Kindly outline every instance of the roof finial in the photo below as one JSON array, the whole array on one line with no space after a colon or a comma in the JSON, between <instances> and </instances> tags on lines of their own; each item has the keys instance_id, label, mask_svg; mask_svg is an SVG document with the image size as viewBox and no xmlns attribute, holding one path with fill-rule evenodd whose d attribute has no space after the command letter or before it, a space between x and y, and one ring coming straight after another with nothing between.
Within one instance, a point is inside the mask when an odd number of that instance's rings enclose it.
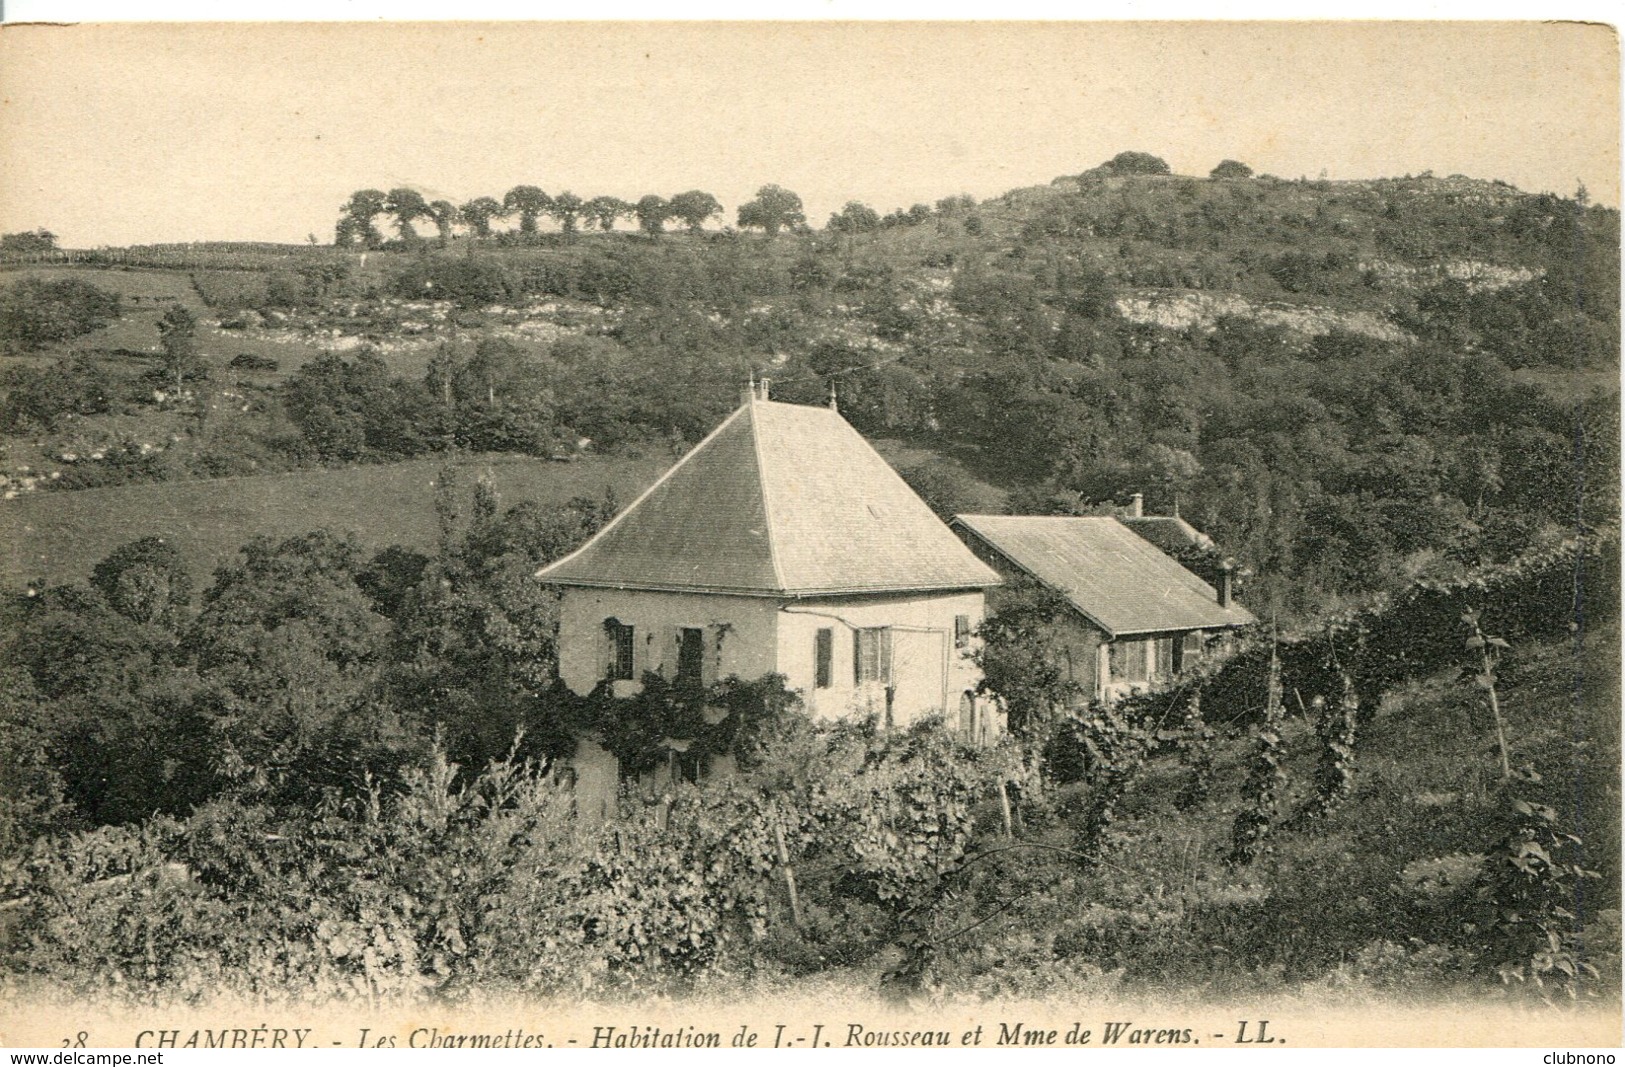
<instances>
[{"instance_id":1,"label":"roof finial","mask_svg":"<svg viewBox=\"0 0 1625 1067\"><path fill-rule=\"evenodd\" d=\"M748 384L743 396L743 402L748 405L754 402L756 398L756 383L753 369L748 374Z\"/></svg>"},{"instance_id":2,"label":"roof finial","mask_svg":"<svg viewBox=\"0 0 1625 1067\"><path fill-rule=\"evenodd\" d=\"M828 406L831 411L839 412L836 387L835 383L831 380L829 389Z\"/></svg>"}]
</instances>

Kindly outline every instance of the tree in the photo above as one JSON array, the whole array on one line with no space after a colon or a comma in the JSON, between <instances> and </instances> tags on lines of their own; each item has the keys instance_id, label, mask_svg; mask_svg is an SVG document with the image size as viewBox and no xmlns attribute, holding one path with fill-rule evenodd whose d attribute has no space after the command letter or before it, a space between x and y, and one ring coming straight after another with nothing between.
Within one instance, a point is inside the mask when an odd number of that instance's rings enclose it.
<instances>
[{"instance_id":1,"label":"tree","mask_svg":"<svg viewBox=\"0 0 1625 1067\"><path fill-rule=\"evenodd\" d=\"M1000 698L1006 707L1010 732L1027 739L1042 738L1054 716L1081 695L1080 688L1061 666L1067 659L1057 640L1076 612L1065 599L1034 582L1024 582L1007 591L1004 605L987 617L977 632L982 643L973 656L983 675L978 692Z\"/></svg>"},{"instance_id":2,"label":"tree","mask_svg":"<svg viewBox=\"0 0 1625 1067\"><path fill-rule=\"evenodd\" d=\"M783 228L800 226L806 222L802 203L798 195L775 184L768 184L758 190L755 198L739 207L737 217L739 228L758 228L763 230L769 238L774 237Z\"/></svg>"},{"instance_id":3,"label":"tree","mask_svg":"<svg viewBox=\"0 0 1625 1067\"><path fill-rule=\"evenodd\" d=\"M328 352L305 364L282 388L282 402L290 420L300 431L306 445L324 460L350 461L368 458L404 458L426 451L433 425L429 417L429 402L421 384L392 377L382 359L364 348L352 359Z\"/></svg>"},{"instance_id":4,"label":"tree","mask_svg":"<svg viewBox=\"0 0 1625 1067\"><path fill-rule=\"evenodd\" d=\"M173 626L190 603L192 584L180 553L173 544L161 537L146 537L123 545L94 566L90 581L113 611L137 623Z\"/></svg>"},{"instance_id":5,"label":"tree","mask_svg":"<svg viewBox=\"0 0 1625 1067\"><path fill-rule=\"evenodd\" d=\"M723 208L720 202L711 194L698 190L690 190L676 195L669 201L669 208L671 217L686 223L691 232L699 233L708 219L722 214Z\"/></svg>"},{"instance_id":6,"label":"tree","mask_svg":"<svg viewBox=\"0 0 1625 1067\"><path fill-rule=\"evenodd\" d=\"M584 201L570 191L565 191L552 198L547 213L558 221L562 232L567 235L574 235L578 227L578 220L584 209Z\"/></svg>"},{"instance_id":7,"label":"tree","mask_svg":"<svg viewBox=\"0 0 1625 1067\"><path fill-rule=\"evenodd\" d=\"M628 218L634 215L634 206L626 201L614 196L596 196L587 201L583 206L583 213L604 232L610 232L618 218Z\"/></svg>"},{"instance_id":8,"label":"tree","mask_svg":"<svg viewBox=\"0 0 1625 1067\"><path fill-rule=\"evenodd\" d=\"M503 200L503 205L509 214L518 214L520 225L520 234L533 235L537 232L537 219L551 209L552 200L541 188L531 185L518 185L509 190Z\"/></svg>"},{"instance_id":9,"label":"tree","mask_svg":"<svg viewBox=\"0 0 1625 1067\"><path fill-rule=\"evenodd\" d=\"M398 187L390 191L387 195L385 206L386 212L394 216L401 240L410 243L415 243L420 239L412 224L414 219L432 215L429 205L423 196L415 190L404 187Z\"/></svg>"},{"instance_id":10,"label":"tree","mask_svg":"<svg viewBox=\"0 0 1625 1067\"><path fill-rule=\"evenodd\" d=\"M1210 178L1223 180L1230 179L1247 179L1252 177L1254 172L1248 165L1232 159L1225 159L1214 167L1210 173Z\"/></svg>"},{"instance_id":11,"label":"tree","mask_svg":"<svg viewBox=\"0 0 1625 1067\"><path fill-rule=\"evenodd\" d=\"M363 769L386 772L393 757L416 743L400 716L377 700L377 682L389 628L357 581L364 563L356 540L320 530L278 541L261 535L243 546L241 562L221 567L202 599L201 611L181 639L201 678L216 691L223 706L217 733L226 770L244 779L301 790L348 779Z\"/></svg>"},{"instance_id":12,"label":"tree","mask_svg":"<svg viewBox=\"0 0 1625 1067\"><path fill-rule=\"evenodd\" d=\"M107 291L75 278L52 280L26 276L15 284L0 288L0 350L15 352L27 351L84 335L121 316L122 300L118 293Z\"/></svg>"},{"instance_id":13,"label":"tree","mask_svg":"<svg viewBox=\"0 0 1625 1067\"><path fill-rule=\"evenodd\" d=\"M346 279L350 272L349 264L336 260L326 260L304 265L299 268L297 273L304 279L308 287L319 297L325 297L333 285Z\"/></svg>"},{"instance_id":14,"label":"tree","mask_svg":"<svg viewBox=\"0 0 1625 1067\"><path fill-rule=\"evenodd\" d=\"M476 238L488 238L491 233L491 219L502 217L507 213L502 203L490 197L480 197L463 204L459 209L459 217L472 231Z\"/></svg>"},{"instance_id":15,"label":"tree","mask_svg":"<svg viewBox=\"0 0 1625 1067\"><path fill-rule=\"evenodd\" d=\"M1166 175L1171 173L1169 165L1162 159L1148 153L1135 151L1126 151L1118 154L1099 168L1109 174L1116 175Z\"/></svg>"},{"instance_id":16,"label":"tree","mask_svg":"<svg viewBox=\"0 0 1625 1067\"><path fill-rule=\"evenodd\" d=\"M851 234L870 232L879 228L881 223L880 217L874 209L858 201L848 201L840 212L831 215L827 227L829 231Z\"/></svg>"},{"instance_id":17,"label":"tree","mask_svg":"<svg viewBox=\"0 0 1625 1067\"><path fill-rule=\"evenodd\" d=\"M179 390L186 378L200 376L206 369L199 354L196 333L196 318L184 307L177 304L169 307L158 321L165 373L171 377L175 389Z\"/></svg>"},{"instance_id":18,"label":"tree","mask_svg":"<svg viewBox=\"0 0 1625 1067\"><path fill-rule=\"evenodd\" d=\"M21 253L37 253L54 251L57 246L57 236L41 227L37 231L6 234L0 237L0 252Z\"/></svg>"},{"instance_id":19,"label":"tree","mask_svg":"<svg viewBox=\"0 0 1625 1067\"><path fill-rule=\"evenodd\" d=\"M670 206L665 199L651 193L641 198L633 208L641 231L652 236L656 236L663 232L664 223L671 215Z\"/></svg>"},{"instance_id":20,"label":"tree","mask_svg":"<svg viewBox=\"0 0 1625 1067\"><path fill-rule=\"evenodd\" d=\"M106 367L82 351L58 362L50 368L13 367L2 379L6 392L5 399L0 405L0 427L10 433L26 433L39 428L52 431L65 415L96 415L119 410L117 383Z\"/></svg>"},{"instance_id":21,"label":"tree","mask_svg":"<svg viewBox=\"0 0 1625 1067\"><path fill-rule=\"evenodd\" d=\"M459 216L457 207L447 200L439 199L428 204L428 212L438 229L438 244L444 248L449 244L454 226Z\"/></svg>"},{"instance_id":22,"label":"tree","mask_svg":"<svg viewBox=\"0 0 1625 1067\"><path fill-rule=\"evenodd\" d=\"M342 246L361 242L365 247L373 248L382 243L382 237L375 225L375 219L386 211L386 193L376 189L363 189L353 193L343 209L337 228L336 243Z\"/></svg>"}]
</instances>

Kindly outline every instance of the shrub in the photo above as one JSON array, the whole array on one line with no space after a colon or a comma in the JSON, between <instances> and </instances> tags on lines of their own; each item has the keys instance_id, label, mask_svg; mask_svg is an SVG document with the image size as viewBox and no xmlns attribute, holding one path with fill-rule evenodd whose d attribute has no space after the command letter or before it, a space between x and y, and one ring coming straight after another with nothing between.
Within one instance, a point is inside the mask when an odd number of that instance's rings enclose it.
<instances>
[{"instance_id":1,"label":"shrub","mask_svg":"<svg viewBox=\"0 0 1625 1067\"><path fill-rule=\"evenodd\" d=\"M517 286L498 260L488 257L437 256L418 259L392 276L388 283L390 291L401 298L415 300L452 300L461 308L472 309L509 300L517 293Z\"/></svg>"},{"instance_id":2,"label":"shrub","mask_svg":"<svg viewBox=\"0 0 1625 1067\"><path fill-rule=\"evenodd\" d=\"M0 289L0 349L12 352L29 351L86 334L121 316L121 296L77 279L47 280L30 277Z\"/></svg>"},{"instance_id":3,"label":"shrub","mask_svg":"<svg viewBox=\"0 0 1625 1067\"><path fill-rule=\"evenodd\" d=\"M6 433L21 433L36 429L52 430L67 416L88 416L114 412L121 408L119 387L103 363L86 354L81 353L59 361L49 369L14 368L5 375L7 393L0 414Z\"/></svg>"}]
</instances>

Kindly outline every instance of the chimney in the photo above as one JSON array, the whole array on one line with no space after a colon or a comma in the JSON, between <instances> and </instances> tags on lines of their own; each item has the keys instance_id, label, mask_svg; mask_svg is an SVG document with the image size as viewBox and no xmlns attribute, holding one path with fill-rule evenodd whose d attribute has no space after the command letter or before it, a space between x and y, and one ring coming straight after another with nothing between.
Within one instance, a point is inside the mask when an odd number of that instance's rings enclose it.
<instances>
[{"instance_id":1,"label":"chimney","mask_svg":"<svg viewBox=\"0 0 1625 1067\"><path fill-rule=\"evenodd\" d=\"M759 391L758 395L760 400L765 401L770 399L770 391L771 379L763 378L759 384Z\"/></svg>"},{"instance_id":2,"label":"chimney","mask_svg":"<svg viewBox=\"0 0 1625 1067\"><path fill-rule=\"evenodd\" d=\"M1234 566L1230 560L1225 560L1220 563L1217 586L1217 602L1222 607L1230 607L1232 598L1232 585Z\"/></svg>"},{"instance_id":3,"label":"chimney","mask_svg":"<svg viewBox=\"0 0 1625 1067\"><path fill-rule=\"evenodd\" d=\"M1137 492L1131 495L1131 501L1129 507L1129 517L1142 517L1143 513L1143 493Z\"/></svg>"}]
</instances>

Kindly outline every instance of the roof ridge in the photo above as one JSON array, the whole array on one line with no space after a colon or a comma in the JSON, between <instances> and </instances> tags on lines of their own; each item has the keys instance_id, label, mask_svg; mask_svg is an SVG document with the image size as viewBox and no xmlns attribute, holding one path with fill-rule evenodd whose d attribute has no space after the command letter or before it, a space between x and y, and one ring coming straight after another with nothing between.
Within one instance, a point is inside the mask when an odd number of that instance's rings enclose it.
<instances>
[{"instance_id":1,"label":"roof ridge","mask_svg":"<svg viewBox=\"0 0 1625 1067\"><path fill-rule=\"evenodd\" d=\"M763 457L758 421L755 414L756 401L754 396L744 406L749 413L749 430L757 469L756 488L760 498L765 520L769 561L777 588L783 591L787 586L779 557L778 540L778 529L773 515L772 494L767 487L768 469Z\"/></svg>"},{"instance_id":2,"label":"roof ridge","mask_svg":"<svg viewBox=\"0 0 1625 1067\"><path fill-rule=\"evenodd\" d=\"M584 553L605 537L635 511L642 502L653 494L674 476L741 415L750 408L748 403L734 412L684 455L671 467L577 549L537 570L532 577L540 578L550 571L560 568Z\"/></svg>"}]
</instances>

